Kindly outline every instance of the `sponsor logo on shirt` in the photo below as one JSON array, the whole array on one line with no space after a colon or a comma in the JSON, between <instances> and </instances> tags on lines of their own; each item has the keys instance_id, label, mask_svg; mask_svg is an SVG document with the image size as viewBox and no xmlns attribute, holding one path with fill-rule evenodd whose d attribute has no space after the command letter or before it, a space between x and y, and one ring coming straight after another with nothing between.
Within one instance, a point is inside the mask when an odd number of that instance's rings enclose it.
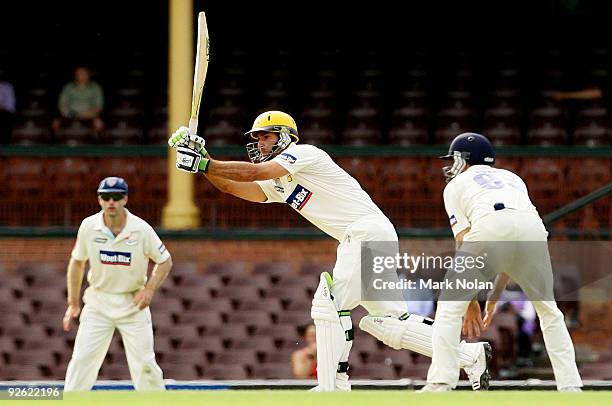
<instances>
[{"instance_id":1,"label":"sponsor logo on shirt","mask_svg":"<svg viewBox=\"0 0 612 406\"><path fill-rule=\"evenodd\" d=\"M452 227L457 224L457 220L455 216L456 215L451 215L449 219L450 223L451 228Z\"/></svg>"},{"instance_id":2,"label":"sponsor logo on shirt","mask_svg":"<svg viewBox=\"0 0 612 406\"><path fill-rule=\"evenodd\" d=\"M282 159L286 161L291 164L295 163L297 160L298 159L294 156L288 153L283 153L281 154L280 155L280 159Z\"/></svg>"},{"instance_id":3,"label":"sponsor logo on shirt","mask_svg":"<svg viewBox=\"0 0 612 406\"><path fill-rule=\"evenodd\" d=\"M284 188L281 183L280 178L275 178L273 182L275 183L274 188L277 192L282 193L284 193Z\"/></svg>"},{"instance_id":4,"label":"sponsor logo on shirt","mask_svg":"<svg viewBox=\"0 0 612 406\"><path fill-rule=\"evenodd\" d=\"M131 263L131 253L127 252L104 251L100 251L100 263L107 265L116 265L129 266Z\"/></svg>"},{"instance_id":5,"label":"sponsor logo on shirt","mask_svg":"<svg viewBox=\"0 0 612 406\"><path fill-rule=\"evenodd\" d=\"M131 234L125 239L128 241L124 242L128 245L134 245L138 244L138 234Z\"/></svg>"},{"instance_id":6,"label":"sponsor logo on shirt","mask_svg":"<svg viewBox=\"0 0 612 406\"><path fill-rule=\"evenodd\" d=\"M103 244L107 242L108 240L107 238L99 237L98 237L94 239L94 242L97 243Z\"/></svg>"},{"instance_id":7,"label":"sponsor logo on shirt","mask_svg":"<svg viewBox=\"0 0 612 406\"><path fill-rule=\"evenodd\" d=\"M290 206L296 210L300 211L305 205L312 196L312 192L302 186L298 184L286 201Z\"/></svg>"},{"instance_id":8,"label":"sponsor logo on shirt","mask_svg":"<svg viewBox=\"0 0 612 406\"><path fill-rule=\"evenodd\" d=\"M166 250L166 248L164 244L162 243L158 248L159 252L163 254Z\"/></svg>"}]
</instances>

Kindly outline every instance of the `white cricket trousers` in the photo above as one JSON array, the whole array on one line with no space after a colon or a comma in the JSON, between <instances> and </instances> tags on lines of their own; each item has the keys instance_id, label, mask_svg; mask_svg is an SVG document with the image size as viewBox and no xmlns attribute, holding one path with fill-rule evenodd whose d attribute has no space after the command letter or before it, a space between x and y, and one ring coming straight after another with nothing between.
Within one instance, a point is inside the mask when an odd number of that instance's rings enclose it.
<instances>
[{"instance_id":1,"label":"white cricket trousers","mask_svg":"<svg viewBox=\"0 0 612 406\"><path fill-rule=\"evenodd\" d=\"M80 316L80 324L76 338L72 357L68 366L65 381L65 391L84 391L91 390L97 378L99 370L108 350L115 328L119 329L125 349L130 373L134 387L138 391L154 391L165 390L162 371L155 361L151 315L149 308L139 311L128 316L116 319L109 318L94 307L86 304Z\"/></svg>"},{"instance_id":2,"label":"white cricket trousers","mask_svg":"<svg viewBox=\"0 0 612 406\"><path fill-rule=\"evenodd\" d=\"M365 301L362 294L362 277L361 258L362 242L385 242L389 244L399 246L397 234L391 222L384 215L371 215L361 219L349 226L343 239L337 249L337 259L333 271L333 283L331 292L335 299L340 310L351 310L361 304L371 315L380 316L391 316L398 317L407 312L405 300L399 292L389 292L384 300L375 300ZM386 273L385 277L393 281L397 281L397 275L394 271ZM393 248L393 255L400 248Z\"/></svg>"},{"instance_id":3,"label":"white cricket trousers","mask_svg":"<svg viewBox=\"0 0 612 406\"><path fill-rule=\"evenodd\" d=\"M504 248L503 241L530 242L520 246L524 253L513 252L504 260L499 261L500 267L494 268L508 274L512 280L518 284L530 299L538 315L545 344L553 369L558 388L573 387L581 387L582 383L575 360L574 346L561 313L551 295L544 298L541 289L552 292L553 276L546 242L547 233L538 215L506 209L491 214L473 226L465 236L464 241L469 243L476 242L502 242L498 245L488 244L492 247L500 247L501 252ZM439 301L433 326L433 356L427 379L428 383L444 383L456 388L459 377L459 369L458 356L462 319L469 304L467 301Z\"/></svg>"}]
</instances>

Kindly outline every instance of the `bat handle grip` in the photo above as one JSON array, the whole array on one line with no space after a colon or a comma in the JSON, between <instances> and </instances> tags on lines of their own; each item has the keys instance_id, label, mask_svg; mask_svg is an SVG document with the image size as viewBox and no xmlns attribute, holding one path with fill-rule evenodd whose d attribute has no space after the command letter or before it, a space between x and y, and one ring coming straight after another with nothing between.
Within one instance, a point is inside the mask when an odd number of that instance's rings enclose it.
<instances>
[{"instance_id":1,"label":"bat handle grip","mask_svg":"<svg viewBox=\"0 0 612 406\"><path fill-rule=\"evenodd\" d=\"M197 134L198 124L198 119L196 118L190 118L189 123L189 130L190 134Z\"/></svg>"}]
</instances>

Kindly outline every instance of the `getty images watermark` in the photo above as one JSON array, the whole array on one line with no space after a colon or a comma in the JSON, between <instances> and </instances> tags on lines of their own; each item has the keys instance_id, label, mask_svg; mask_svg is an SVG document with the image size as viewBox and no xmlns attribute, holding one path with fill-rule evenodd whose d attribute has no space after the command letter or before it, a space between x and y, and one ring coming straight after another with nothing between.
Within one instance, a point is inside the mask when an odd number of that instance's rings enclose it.
<instances>
[{"instance_id":1,"label":"getty images watermark","mask_svg":"<svg viewBox=\"0 0 612 406\"><path fill-rule=\"evenodd\" d=\"M612 245L610 241L588 241L583 242L563 241L495 241L463 242L458 249L453 241L425 241L411 240L399 246L398 242L361 242L361 301L393 301L470 300L478 295L494 288L497 275L504 273L508 275L511 281L509 288L521 293L525 300L549 301L604 301L612 298L612 267L608 266Z\"/></svg>"},{"instance_id":2,"label":"getty images watermark","mask_svg":"<svg viewBox=\"0 0 612 406\"><path fill-rule=\"evenodd\" d=\"M487 252L480 255L428 255L421 253L417 256L399 252L394 255L376 255L372 257L372 273L380 277L372 279L372 287L377 290L385 290L389 289L408 290L431 289L429 290L452 289L478 290L493 289L494 285L493 281L483 281L475 277L470 278L466 277L460 278L437 280L430 278L419 277L415 279L405 277L389 280L386 273L396 271L401 275L414 275L417 271L425 269L434 270L444 270L460 274L473 270L480 272L484 271L486 267Z\"/></svg>"}]
</instances>

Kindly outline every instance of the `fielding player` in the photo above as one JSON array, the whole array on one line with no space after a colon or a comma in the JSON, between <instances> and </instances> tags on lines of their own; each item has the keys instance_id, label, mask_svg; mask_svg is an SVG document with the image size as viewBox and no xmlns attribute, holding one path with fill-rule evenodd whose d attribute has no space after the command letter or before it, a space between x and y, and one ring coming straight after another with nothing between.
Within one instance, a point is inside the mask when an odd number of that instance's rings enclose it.
<instances>
[{"instance_id":1,"label":"fielding player","mask_svg":"<svg viewBox=\"0 0 612 406\"><path fill-rule=\"evenodd\" d=\"M454 161L443 170L448 183L444 191L444 201L452 229L461 251L475 252L472 248L490 250L493 273L498 275L493 292L486 305L485 328L489 326L495 309L495 303L510 277L519 285L531 300L538 315L544 339L554 372L558 389L564 391L579 391L582 384L575 361L574 347L560 311L557 307L552 291L552 271L547 244L547 231L528 195L527 187L521 178L507 170L493 168L495 161L495 154L492 146L486 137L473 133L463 133L456 137L451 144L448 155L440 158ZM466 314L465 324L482 324L480 306L470 295L463 300L439 300L436 314L436 322L433 328L433 356L428 375L428 384L422 391L448 391L456 386L459 374L458 354L462 315Z\"/></svg>"},{"instance_id":2,"label":"fielding player","mask_svg":"<svg viewBox=\"0 0 612 406\"><path fill-rule=\"evenodd\" d=\"M349 312L361 303L370 314L361 320L360 327L393 348L405 348L428 356L432 353L431 337L433 320L405 313L405 303L401 297L397 300L363 301L361 294L360 257L362 241L391 241L397 245L398 238L392 224L355 180L335 163L326 152L314 146L299 144L297 126L292 117L280 111L269 111L259 115L246 135L250 140L247 150L251 163L214 160L207 155L202 138L188 132L186 127L179 128L169 140L169 145L177 148L177 168L194 173L202 171L213 185L222 191L252 202L268 203L273 202L286 203L320 229L338 241L337 258L332 277L324 271L312 302L311 314L316 328L318 391L351 390L348 378L348 359L354 333ZM461 343L461 362L476 389L488 385L487 356L490 348L488 343Z\"/></svg>"},{"instance_id":3,"label":"fielding player","mask_svg":"<svg viewBox=\"0 0 612 406\"><path fill-rule=\"evenodd\" d=\"M156 362L153 345L153 331L149 306L155 291L166 277L172 266L172 261L169 253L151 226L125 209L128 199L128 186L124 179L116 177L108 177L100 182L97 192L101 211L82 220L68 267L68 308L63 320L64 330L69 331L72 318L78 317L80 310L80 291L86 260L91 264L87 279L89 284L83 298L85 305L80 316L80 324L76 338L72 358L68 366L65 383L65 391L79 391L90 390L94 384L115 330L119 329L125 349L130 373L135 389L141 391L164 390L162 371ZM147 272L149 258L155 262L151 277L147 282Z\"/></svg>"}]
</instances>

